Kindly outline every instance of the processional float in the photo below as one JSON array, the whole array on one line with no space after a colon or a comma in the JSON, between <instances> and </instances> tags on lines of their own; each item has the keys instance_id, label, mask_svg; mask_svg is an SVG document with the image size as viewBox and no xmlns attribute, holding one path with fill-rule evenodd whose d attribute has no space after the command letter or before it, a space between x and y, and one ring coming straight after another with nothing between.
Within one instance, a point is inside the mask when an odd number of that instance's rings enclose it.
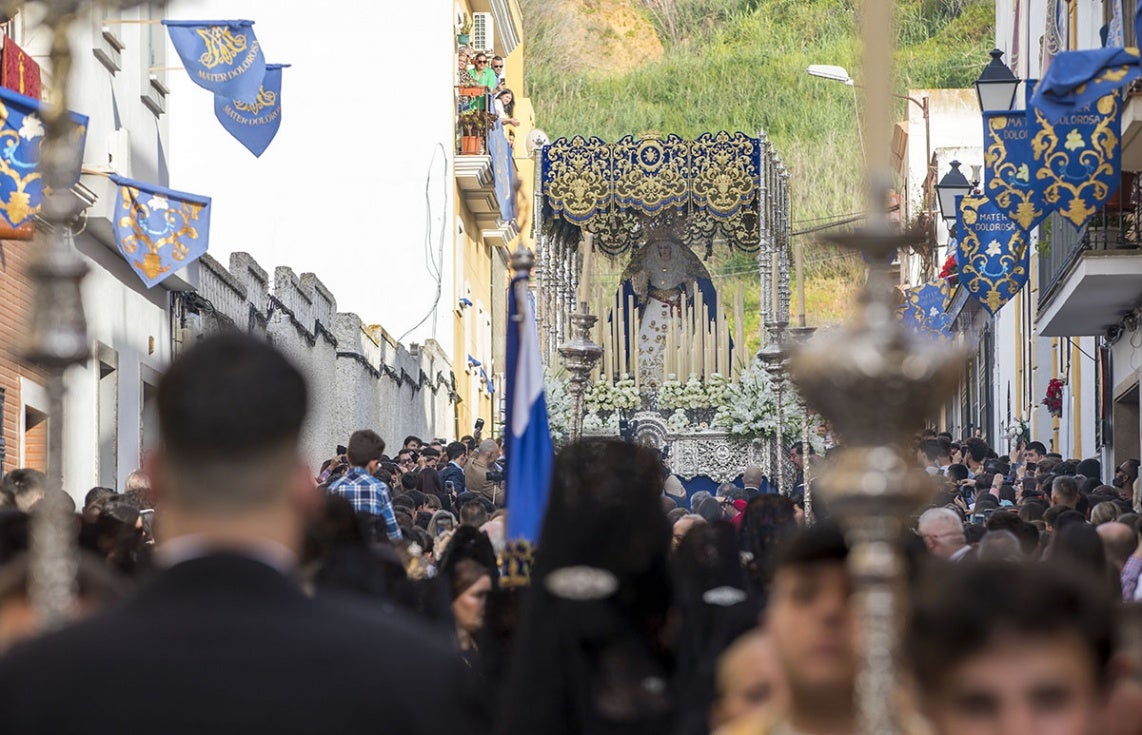
<instances>
[{"instance_id":1,"label":"processional float","mask_svg":"<svg viewBox=\"0 0 1142 735\"><path fill-rule=\"evenodd\" d=\"M745 298L740 288L728 298L716 288L706 263L713 254L741 253L756 258L761 319L761 343L772 351L785 340L790 308L790 263L789 173L767 135L718 132L686 140L676 135L627 136L614 143L583 137L556 140L538 151L535 231L538 253L535 302L546 360L556 366L563 355L571 397L570 435L615 433L615 425L583 428L583 392L616 394L612 401L601 400L609 420L619 414L637 428L638 439L668 451L673 471L685 479L733 480L748 461L762 466L777 485L787 487L790 478L779 428L760 441L732 428L732 421L714 422L717 406L694 395L698 390L710 395L743 379L743 372L762 369L745 347ZM594 258L607 258L621 267L618 283L597 283L592 277ZM784 359L773 361L768 380L779 387L784 377Z\"/></svg>"}]
</instances>

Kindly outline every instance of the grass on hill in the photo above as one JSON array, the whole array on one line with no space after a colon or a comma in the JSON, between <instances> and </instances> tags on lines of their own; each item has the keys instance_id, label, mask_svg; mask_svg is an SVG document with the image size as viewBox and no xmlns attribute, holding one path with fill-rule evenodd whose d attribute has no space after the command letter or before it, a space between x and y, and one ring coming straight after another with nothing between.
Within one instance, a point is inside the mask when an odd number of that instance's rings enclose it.
<instances>
[{"instance_id":1,"label":"grass on hill","mask_svg":"<svg viewBox=\"0 0 1142 735\"><path fill-rule=\"evenodd\" d=\"M521 0L528 39L527 82L540 124L553 138L581 134L611 139L652 131L691 137L707 130L767 131L791 172L793 230L815 226L831 218L862 211L862 161L853 88L807 75L806 67L816 63L843 65L857 81L861 80L856 9L850 0L627 0L654 21L666 51L660 60L618 73L579 71L571 60L591 50L561 48L559 26L574 17L568 0ZM979 75L993 42L994 5L983 0L899 0L893 4L897 12L896 90L967 86ZM849 258L806 236L807 296L811 325L841 320L864 268ZM747 329L747 334L757 333L757 288L747 288ZM713 269L736 273L751 263L746 256L731 256ZM905 117L904 101L899 103L897 120ZM755 284L756 275L733 276ZM592 8L590 0L577 3Z\"/></svg>"}]
</instances>

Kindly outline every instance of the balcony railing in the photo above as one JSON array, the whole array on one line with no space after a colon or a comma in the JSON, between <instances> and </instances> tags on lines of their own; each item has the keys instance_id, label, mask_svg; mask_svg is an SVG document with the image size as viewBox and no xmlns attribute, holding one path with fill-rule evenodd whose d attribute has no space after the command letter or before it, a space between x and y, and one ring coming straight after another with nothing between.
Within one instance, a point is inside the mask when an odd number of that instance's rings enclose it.
<instances>
[{"instance_id":1,"label":"balcony railing","mask_svg":"<svg viewBox=\"0 0 1142 735\"><path fill-rule=\"evenodd\" d=\"M488 151L488 138L494 119L494 98L485 87L466 87L462 86L457 88L457 131L459 138L456 152L462 155L486 155Z\"/></svg>"},{"instance_id":2,"label":"balcony railing","mask_svg":"<svg viewBox=\"0 0 1142 735\"><path fill-rule=\"evenodd\" d=\"M1090 251L1124 251L1142 249L1142 233L1139 226L1142 220L1142 178L1126 171L1123 175L1122 189L1102 210L1095 214L1084 228L1077 230L1058 213L1052 213L1041 226L1040 236L1039 275L1039 309L1044 309L1064 283L1066 274L1084 253Z\"/></svg>"}]
</instances>

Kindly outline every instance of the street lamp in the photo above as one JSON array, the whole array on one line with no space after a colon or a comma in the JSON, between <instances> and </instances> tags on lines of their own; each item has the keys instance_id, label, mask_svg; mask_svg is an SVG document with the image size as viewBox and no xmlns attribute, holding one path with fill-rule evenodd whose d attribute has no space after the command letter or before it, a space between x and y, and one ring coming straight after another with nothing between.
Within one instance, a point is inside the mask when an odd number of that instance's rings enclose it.
<instances>
[{"instance_id":1,"label":"street lamp","mask_svg":"<svg viewBox=\"0 0 1142 735\"><path fill-rule=\"evenodd\" d=\"M954 160L950 162L951 170L943 176L936 186L936 190L942 217L947 222L953 222L957 219L956 202L957 197L967 196L972 190L972 185L960 170L961 162Z\"/></svg>"},{"instance_id":2,"label":"street lamp","mask_svg":"<svg viewBox=\"0 0 1142 735\"><path fill-rule=\"evenodd\" d=\"M1000 49L993 49L990 53L991 59L975 83L981 112L1008 111L1014 108L1016 92L1021 81L1002 61L1003 53Z\"/></svg>"},{"instance_id":3,"label":"street lamp","mask_svg":"<svg viewBox=\"0 0 1142 735\"><path fill-rule=\"evenodd\" d=\"M832 65L813 64L806 69L809 75L834 81L838 81L850 86L856 86L854 81L843 67Z\"/></svg>"}]
</instances>

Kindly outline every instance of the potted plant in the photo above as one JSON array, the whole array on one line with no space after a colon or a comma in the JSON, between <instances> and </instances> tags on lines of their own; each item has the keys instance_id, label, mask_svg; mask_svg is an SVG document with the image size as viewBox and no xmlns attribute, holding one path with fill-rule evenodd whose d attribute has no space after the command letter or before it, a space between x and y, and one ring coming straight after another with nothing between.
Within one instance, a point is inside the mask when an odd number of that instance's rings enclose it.
<instances>
[{"instance_id":1,"label":"potted plant","mask_svg":"<svg viewBox=\"0 0 1142 735\"><path fill-rule=\"evenodd\" d=\"M467 45L470 41L470 36L472 28L472 19L467 13L463 13L458 30L457 37L458 45L462 46Z\"/></svg>"},{"instance_id":2,"label":"potted plant","mask_svg":"<svg viewBox=\"0 0 1142 735\"><path fill-rule=\"evenodd\" d=\"M497 117L493 114L482 110L473 110L459 114L459 124L461 132L461 155L478 155L482 153L485 139L487 134L494 126Z\"/></svg>"}]
</instances>

